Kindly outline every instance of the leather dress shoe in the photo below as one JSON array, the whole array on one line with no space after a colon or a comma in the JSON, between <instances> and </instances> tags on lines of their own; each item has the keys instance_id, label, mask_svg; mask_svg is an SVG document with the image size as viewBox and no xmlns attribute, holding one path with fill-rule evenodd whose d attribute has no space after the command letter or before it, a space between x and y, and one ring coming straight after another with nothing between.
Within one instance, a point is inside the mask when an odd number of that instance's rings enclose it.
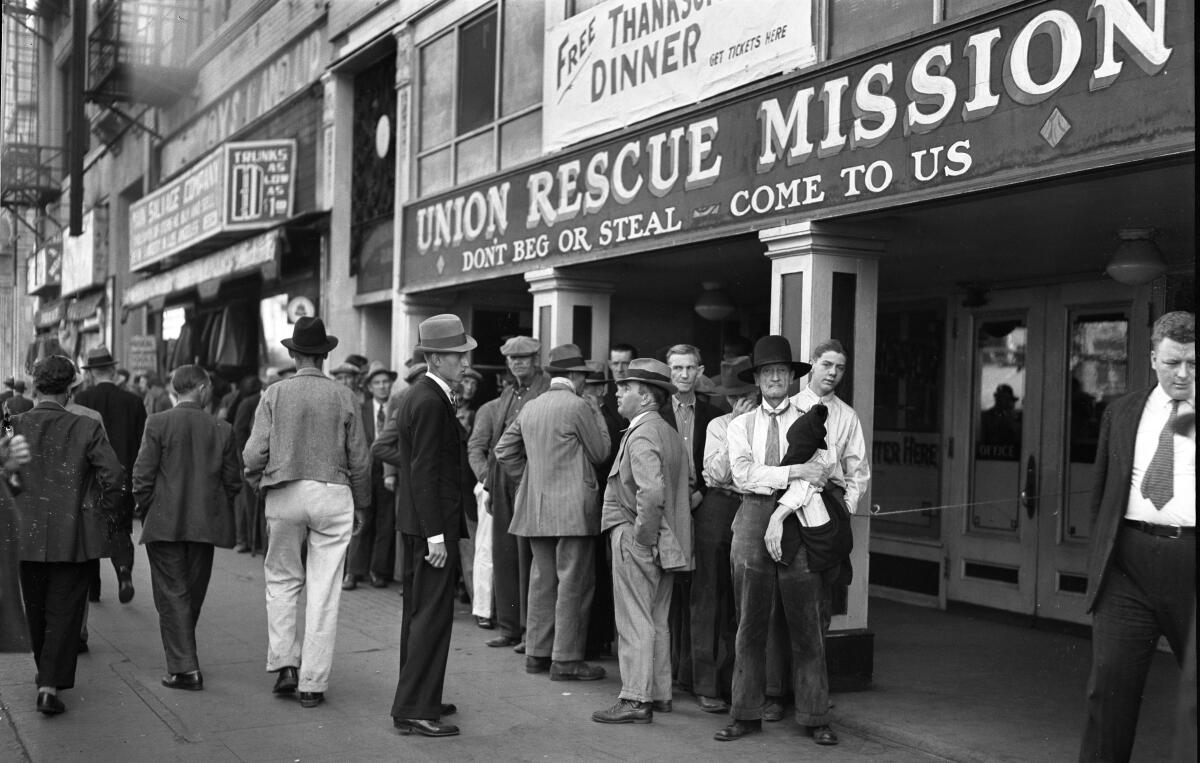
<instances>
[{"instance_id":1,"label":"leather dress shoe","mask_svg":"<svg viewBox=\"0 0 1200 763\"><path fill-rule=\"evenodd\" d=\"M522 643L520 637L501 635L499 635L485 642L487 646L496 648L501 647L508 647L517 645Z\"/></svg>"},{"instance_id":2,"label":"leather dress shoe","mask_svg":"<svg viewBox=\"0 0 1200 763\"><path fill-rule=\"evenodd\" d=\"M324 701L325 697L324 692L307 692L301 691L299 694L299 702L302 707L309 708L315 707Z\"/></svg>"},{"instance_id":3,"label":"leather dress shoe","mask_svg":"<svg viewBox=\"0 0 1200 763\"><path fill-rule=\"evenodd\" d=\"M551 669L552 659L547 657L526 656L525 667L526 672L531 674L544 673Z\"/></svg>"},{"instance_id":4,"label":"leather dress shoe","mask_svg":"<svg viewBox=\"0 0 1200 763\"><path fill-rule=\"evenodd\" d=\"M123 604L129 603L133 599L135 592L132 580L131 570L127 567L122 567L117 570L117 575L119 584L118 595L119 602Z\"/></svg>"},{"instance_id":5,"label":"leather dress shoe","mask_svg":"<svg viewBox=\"0 0 1200 763\"><path fill-rule=\"evenodd\" d=\"M298 686L298 671L296 667L292 666L285 666L278 671L278 675L272 692L278 694L289 694L295 692Z\"/></svg>"},{"instance_id":6,"label":"leather dress shoe","mask_svg":"<svg viewBox=\"0 0 1200 763\"><path fill-rule=\"evenodd\" d=\"M603 667L590 665L582 660L575 661L553 661L550 667L550 681L589 681L603 679L607 673Z\"/></svg>"},{"instance_id":7,"label":"leather dress shoe","mask_svg":"<svg viewBox=\"0 0 1200 763\"><path fill-rule=\"evenodd\" d=\"M753 720L749 721L735 720L730 725L718 731L713 737L718 741L731 741L736 740L748 735L761 732L762 728L761 721Z\"/></svg>"},{"instance_id":8,"label":"leather dress shoe","mask_svg":"<svg viewBox=\"0 0 1200 763\"><path fill-rule=\"evenodd\" d=\"M234 551L237 553L250 553L250 548L247 544L243 543L239 543L234 546Z\"/></svg>"},{"instance_id":9,"label":"leather dress shoe","mask_svg":"<svg viewBox=\"0 0 1200 763\"><path fill-rule=\"evenodd\" d=\"M485 617L476 616L475 619L477 627L487 630L492 630L495 626L493 619Z\"/></svg>"},{"instance_id":10,"label":"leather dress shoe","mask_svg":"<svg viewBox=\"0 0 1200 763\"><path fill-rule=\"evenodd\" d=\"M592 719L596 722L610 724L639 723L644 724L652 723L653 718L653 710L650 702L639 702L623 699L619 699L615 705L605 710L593 712Z\"/></svg>"},{"instance_id":11,"label":"leather dress shoe","mask_svg":"<svg viewBox=\"0 0 1200 763\"><path fill-rule=\"evenodd\" d=\"M526 645L524 640L521 640L518 644L513 647L514 653L521 654L526 654Z\"/></svg>"},{"instance_id":12,"label":"leather dress shoe","mask_svg":"<svg viewBox=\"0 0 1200 763\"><path fill-rule=\"evenodd\" d=\"M823 725L821 726L811 726L806 729L807 734L813 738L816 744L826 746L838 745L838 738L836 734L829 725Z\"/></svg>"},{"instance_id":13,"label":"leather dress shoe","mask_svg":"<svg viewBox=\"0 0 1200 763\"><path fill-rule=\"evenodd\" d=\"M369 577L370 585L375 588L384 588L388 586L388 580L382 576L372 572Z\"/></svg>"},{"instance_id":14,"label":"leather dress shoe","mask_svg":"<svg viewBox=\"0 0 1200 763\"><path fill-rule=\"evenodd\" d=\"M459 731L457 726L450 724L444 724L439 721L424 719L407 719L393 718L393 726L403 735L418 734L431 737L442 737L458 735Z\"/></svg>"},{"instance_id":15,"label":"leather dress shoe","mask_svg":"<svg viewBox=\"0 0 1200 763\"><path fill-rule=\"evenodd\" d=\"M343 578L342 585L342 590L348 591L357 589L357 576L352 573L346 573Z\"/></svg>"},{"instance_id":16,"label":"leather dress shoe","mask_svg":"<svg viewBox=\"0 0 1200 763\"><path fill-rule=\"evenodd\" d=\"M65 712L66 708L62 701L58 699L56 695L45 692L40 692L37 697L36 708L38 712L47 715L56 715Z\"/></svg>"},{"instance_id":17,"label":"leather dress shoe","mask_svg":"<svg viewBox=\"0 0 1200 763\"><path fill-rule=\"evenodd\" d=\"M669 700L653 700L651 704L653 712L662 713L671 713L673 710L673 701L668 699Z\"/></svg>"},{"instance_id":18,"label":"leather dress shoe","mask_svg":"<svg viewBox=\"0 0 1200 763\"><path fill-rule=\"evenodd\" d=\"M723 698L700 695L697 698L701 711L709 713L724 713L728 711L730 705Z\"/></svg>"},{"instance_id":19,"label":"leather dress shoe","mask_svg":"<svg viewBox=\"0 0 1200 763\"><path fill-rule=\"evenodd\" d=\"M162 685L168 688L195 691L203 690L203 679L202 675L198 670L193 673L170 673L164 676L161 680Z\"/></svg>"},{"instance_id":20,"label":"leather dress shoe","mask_svg":"<svg viewBox=\"0 0 1200 763\"><path fill-rule=\"evenodd\" d=\"M440 716L448 716L457 713L457 707L452 703L442 703L440 706Z\"/></svg>"},{"instance_id":21,"label":"leather dress shoe","mask_svg":"<svg viewBox=\"0 0 1200 763\"><path fill-rule=\"evenodd\" d=\"M784 716L784 706L782 702L776 699L768 699L763 711L762 720L769 722L777 722L782 720Z\"/></svg>"}]
</instances>

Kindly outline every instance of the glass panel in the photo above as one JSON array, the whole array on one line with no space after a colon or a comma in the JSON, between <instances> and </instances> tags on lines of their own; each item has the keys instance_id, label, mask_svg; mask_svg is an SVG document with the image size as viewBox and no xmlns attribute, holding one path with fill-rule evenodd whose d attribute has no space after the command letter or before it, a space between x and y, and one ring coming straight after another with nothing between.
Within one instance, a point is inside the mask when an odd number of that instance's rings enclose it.
<instances>
[{"instance_id":1,"label":"glass panel","mask_svg":"<svg viewBox=\"0 0 1200 763\"><path fill-rule=\"evenodd\" d=\"M830 24L831 54L835 59L887 41L899 38L932 26L934 22L934 0L830 0Z\"/></svg>"},{"instance_id":2,"label":"glass panel","mask_svg":"<svg viewBox=\"0 0 1200 763\"><path fill-rule=\"evenodd\" d=\"M454 69L454 36L447 34L422 47L420 55L420 148L424 150L444 143L452 138L452 116Z\"/></svg>"},{"instance_id":3,"label":"glass panel","mask_svg":"<svg viewBox=\"0 0 1200 763\"><path fill-rule=\"evenodd\" d=\"M293 364L286 349L280 344L281 340L292 336L292 327L288 322L287 307L290 298L286 293L261 299L260 304L260 313L266 356L263 361L267 366L282 367Z\"/></svg>"},{"instance_id":4,"label":"glass panel","mask_svg":"<svg viewBox=\"0 0 1200 763\"><path fill-rule=\"evenodd\" d=\"M1070 398L1067 412L1068 452L1068 467L1066 473L1067 510L1063 528L1063 537L1082 541L1090 537L1091 517L1089 506L1093 465L1095 460L1101 415L1108 403L1126 393L1128 389L1128 358L1129 318L1124 312L1102 314L1077 314L1071 319Z\"/></svg>"},{"instance_id":5,"label":"glass panel","mask_svg":"<svg viewBox=\"0 0 1200 763\"><path fill-rule=\"evenodd\" d=\"M955 19L975 15L987 10L993 9L1013 2L1013 0L946 0L946 9L945 13L947 19Z\"/></svg>"},{"instance_id":6,"label":"glass panel","mask_svg":"<svg viewBox=\"0 0 1200 763\"><path fill-rule=\"evenodd\" d=\"M502 53L502 82L501 115L505 116L540 103L542 98L542 77L537 74L542 71L542 64L545 29L545 3L540 0L508 0L504 7L504 35Z\"/></svg>"},{"instance_id":7,"label":"glass panel","mask_svg":"<svg viewBox=\"0 0 1200 763\"><path fill-rule=\"evenodd\" d=\"M541 109L508 122L501 126L500 156L500 168L504 169L538 157L541 153Z\"/></svg>"},{"instance_id":8,"label":"glass panel","mask_svg":"<svg viewBox=\"0 0 1200 763\"><path fill-rule=\"evenodd\" d=\"M487 130L480 134L460 142L457 149L456 182L461 184L494 172L496 168L494 140L494 130Z\"/></svg>"},{"instance_id":9,"label":"glass panel","mask_svg":"<svg viewBox=\"0 0 1200 763\"><path fill-rule=\"evenodd\" d=\"M459 52L457 136L468 133L495 120L495 103L497 36L497 17L494 9L461 28L459 35ZM540 65L536 70L536 76L540 77Z\"/></svg>"},{"instance_id":10,"label":"glass panel","mask_svg":"<svg viewBox=\"0 0 1200 763\"><path fill-rule=\"evenodd\" d=\"M1019 526L1020 457L1021 453L1022 413L1021 401L1025 391L1027 331L1025 318L987 319L981 322L976 336L975 405L974 469L969 524L972 529L1015 532Z\"/></svg>"},{"instance_id":11,"label":"glass panel","mask_svg":"<svg viewBox=\"0 0 1200 763\"><path fill-rule=\"evenodd\" d=\"M453 183L450 164L451 158L451 149L447 148L423 157L418 160L418 195L428 195L451 187Z\"/></svg>"}]
</instances>

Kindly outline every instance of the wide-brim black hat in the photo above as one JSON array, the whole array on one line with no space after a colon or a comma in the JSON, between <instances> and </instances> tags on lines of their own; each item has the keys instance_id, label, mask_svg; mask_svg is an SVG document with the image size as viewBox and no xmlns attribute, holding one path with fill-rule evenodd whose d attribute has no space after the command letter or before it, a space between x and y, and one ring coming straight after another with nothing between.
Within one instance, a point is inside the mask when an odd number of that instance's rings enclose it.
<instances>
[{"instance_id":1,"label":"wide-brim black hat","mask_svg":"<svg viewBox=\"0 0 1200 763\"><path fill-rule=\"evenodd\" d=\"M755 383L754 374L762 367L773 364L785 364L789 366L797 377L807 375L811 370L811 364L793 360L789 339L780 335L769 335L759 339L755 344L752 356L752 363L751 368L740 371L736 377L743 382Z\"/></svg>"},{"instance_id":2,"label":"wide-brim black hat","mask_svg":"<svg viewBox=\"0 0 1200 763\"><path fill-rule=\"evenodd\" d=\"M322 320L318 317L303 316L297 320L293 330L293 337L281 340L281 344L289 350L306 355L325 355L337 347L339 339L335 336L327 334Z\"/></svg>"}]
</instances>

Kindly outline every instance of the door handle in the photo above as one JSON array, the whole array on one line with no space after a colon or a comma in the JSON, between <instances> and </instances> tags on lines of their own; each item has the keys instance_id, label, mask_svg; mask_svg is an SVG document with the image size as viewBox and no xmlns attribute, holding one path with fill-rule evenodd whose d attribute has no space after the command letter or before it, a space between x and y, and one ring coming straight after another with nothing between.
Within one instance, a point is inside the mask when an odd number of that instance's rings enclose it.
<instances>
[{"instance_id":1,"label":"door handle","mask_svg":"<svg viewBox=\"0 0 1200 763\"><path fill-rule=\"evenodd\" d=\"M1025 488L1021 491L1020 498L1022 503L1026 509L1028 518L1033 519L1037 512L1038 505L1037 488L1037 473L1035 457L1031 455L1027 459L1025 479Z\"/></svg>"}]
</instances>

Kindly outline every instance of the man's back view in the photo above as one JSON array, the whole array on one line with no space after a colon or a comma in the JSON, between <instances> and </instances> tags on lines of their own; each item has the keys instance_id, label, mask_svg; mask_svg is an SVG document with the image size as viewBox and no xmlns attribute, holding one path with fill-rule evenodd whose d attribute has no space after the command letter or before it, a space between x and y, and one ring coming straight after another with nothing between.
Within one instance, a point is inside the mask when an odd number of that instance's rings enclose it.
<instances>
[{"instance_id":1,"label":"man's back view","mask_svg":"<svg viewBox=\"0 0 1200 763\"><path fill-rule=\"evenodd\" d=\"M268 528L268 546L264 563L269 636L267 671L279 673L273 691L287 694L299 689L301 706L314 707L322 702L329 681L341 590L339 578L352 530L362 523L359 512L370 504L370 460L355 393L322 374L321 365L339 340L327 334L320 318L298 319L291 339L281 340L296 362L297 374L266 389L257 408L253 429L243 453L246 479L265 494L265 512ZM304 640L302 648L296 635L296 613L300 592L307 585ZM301 548L307 537L308 551L306 564L301 558Z\"/></svg>"}]
</instances>

